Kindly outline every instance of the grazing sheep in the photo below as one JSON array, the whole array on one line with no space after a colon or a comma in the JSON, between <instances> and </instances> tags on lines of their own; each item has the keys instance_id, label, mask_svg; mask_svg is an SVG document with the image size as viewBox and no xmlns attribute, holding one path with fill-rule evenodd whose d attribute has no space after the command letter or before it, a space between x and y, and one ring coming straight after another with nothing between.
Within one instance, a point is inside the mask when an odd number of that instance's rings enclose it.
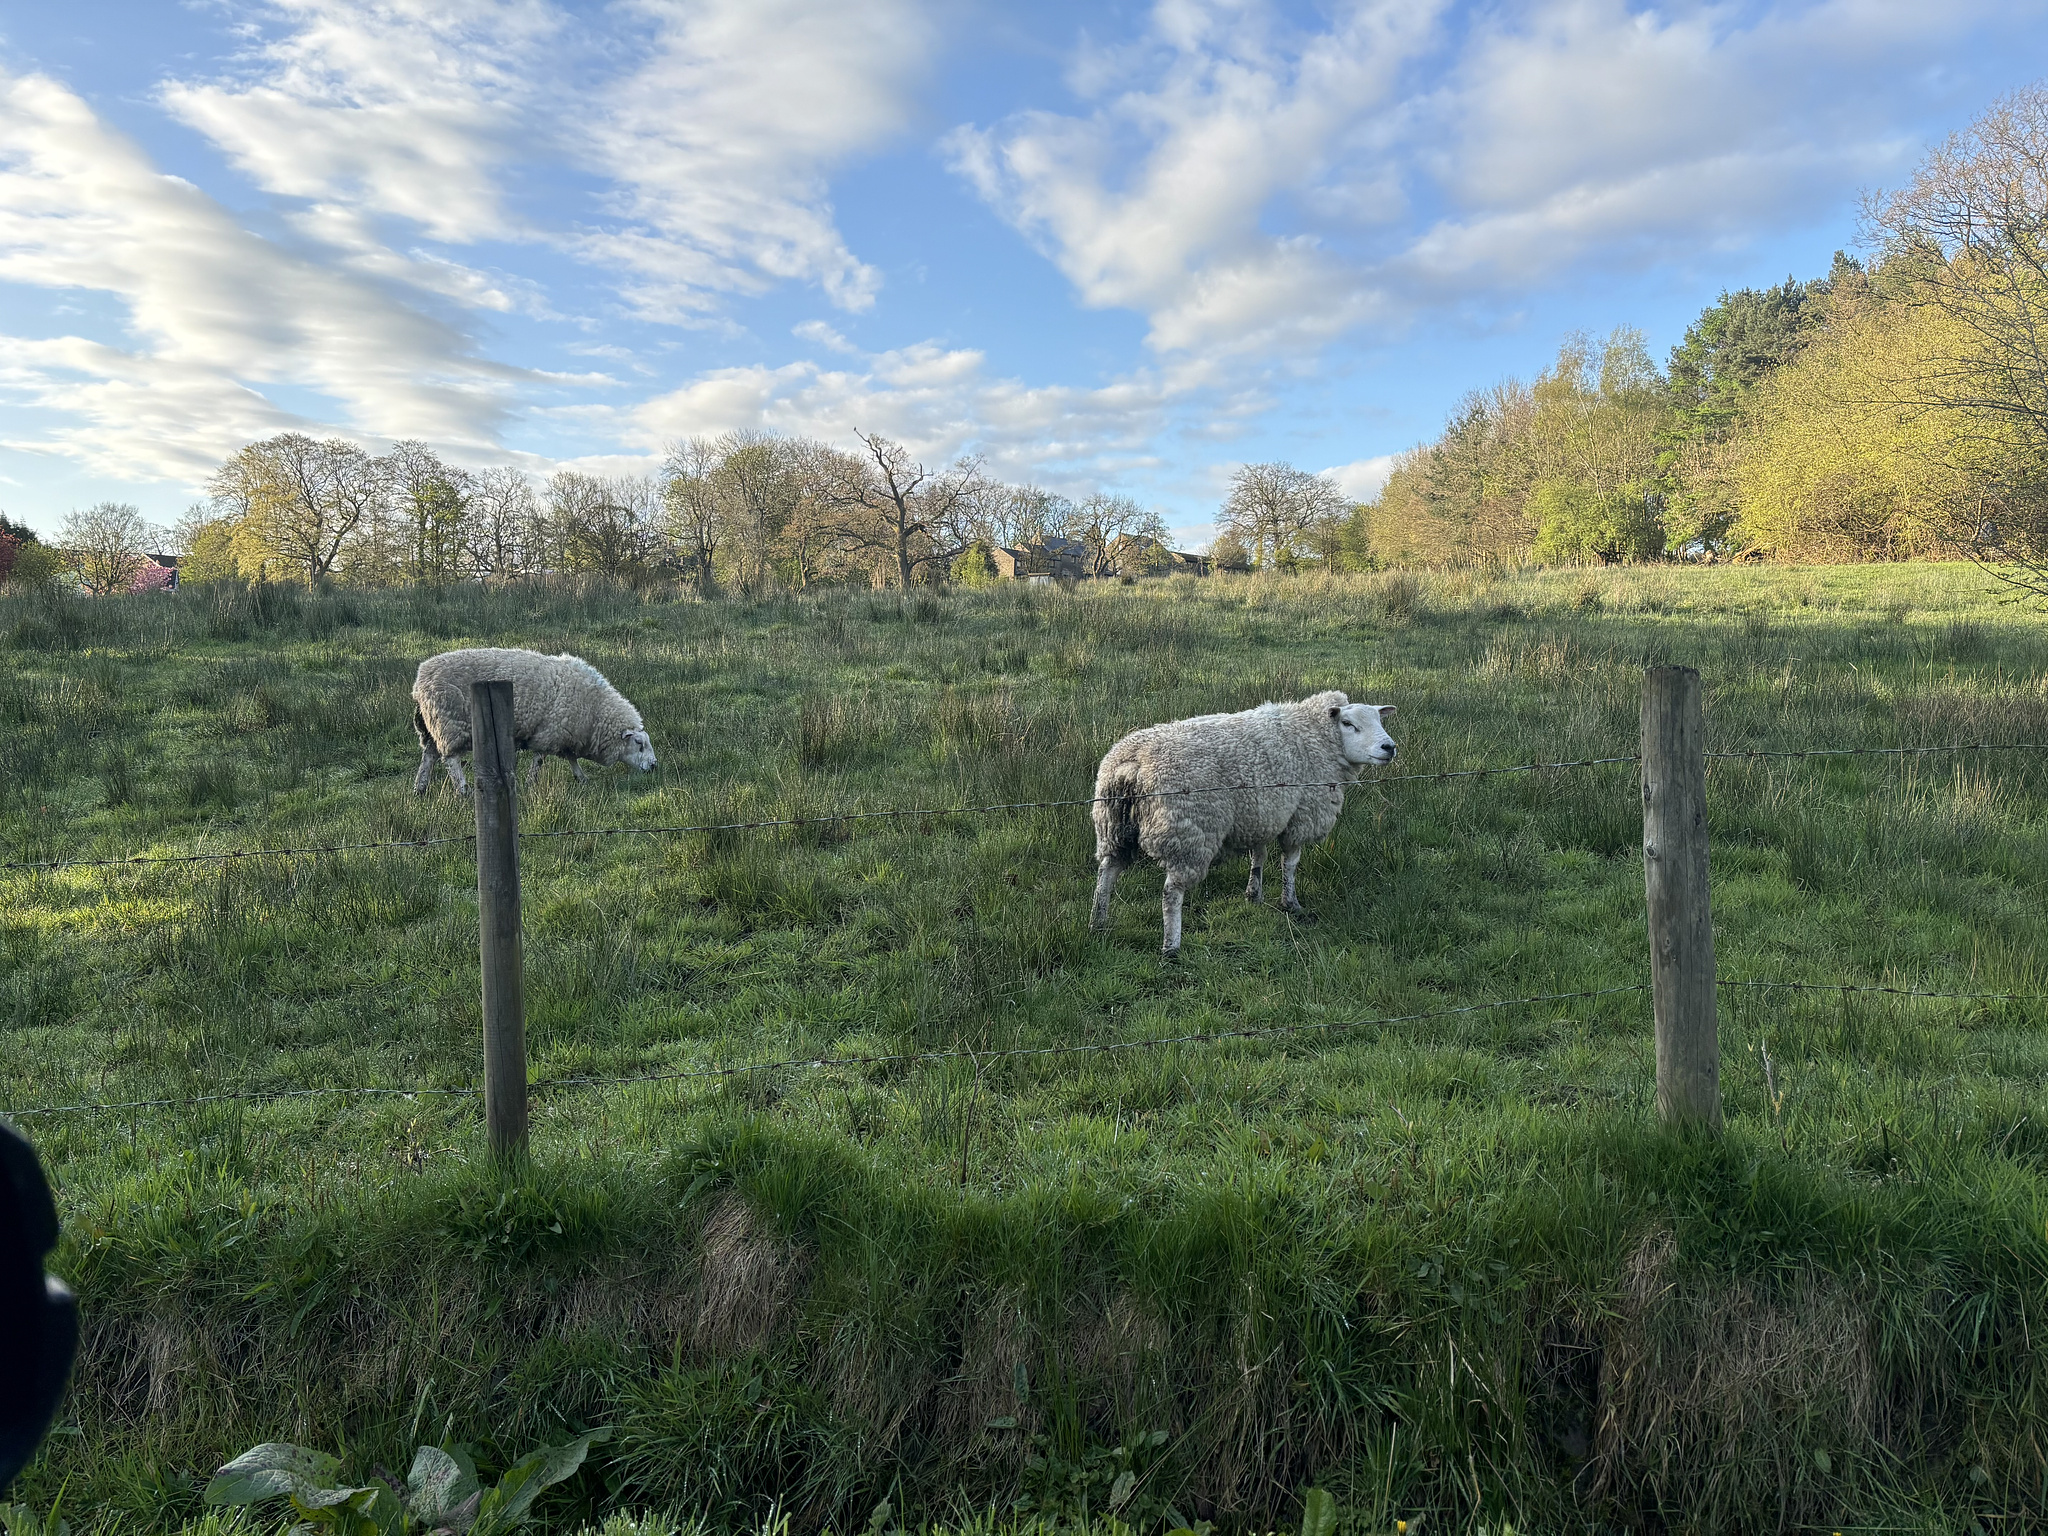
<instances>
[{"instance_id":1,"label":"grazing sheep","mask_svg":"<svg viewBox=\"0 0 2048 1536\"><path fill-rule=\"evenodd\" d=\"M1249 900L1261 899L1266 845L1277 839L1283 856L1283 908L1307 919L1296 897L1295 876L1303 848L1329 835L1343 806L1343 788L1364 766L1392 762L1396 749L1380 723L1394 707L1351 703L1343 692L1326 691L1296 703L1268 704L1244 712L1197 717L1133 731L1112 747L1099 768L1093 809L1099 871L1091 926L1106 927L1110 897L1118 879L1141 852L1165 866L1163 954L1172 958L1180 948L1183 898L1225 849L1250 854Z\"/></svg>"},{"instance_id":2,"label":"grazing sheep","mask_svg":"<svg viewBox=\"0 0 2048 1536\"><path fill-rule=\"evenodd\" d=\"M533 752L527 784L536 782L544 758L557 755L570 761L579 781L587 778L579 758L605 765L622 762L639 771L651 770L657 761L640 714L592 665L571 655L548 656L522 649L484 648L452 651L429 658L420 665L412 692L416 706L414 725L424 752L413 789L422 794L429 785L436 760L443 762L460 795L469 791L457 756L471 747L471 683L488 680L511 680L513 687L515 747Z\"/></svg>"}]
</instances>

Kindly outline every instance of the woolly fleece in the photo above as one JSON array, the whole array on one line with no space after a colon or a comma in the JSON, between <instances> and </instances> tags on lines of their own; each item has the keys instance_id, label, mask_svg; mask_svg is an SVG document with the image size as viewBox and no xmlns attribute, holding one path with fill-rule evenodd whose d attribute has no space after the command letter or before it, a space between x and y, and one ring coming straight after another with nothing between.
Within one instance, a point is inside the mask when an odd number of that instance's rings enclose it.
<instances>
[{"instance_id":1,"label":"woolly fleece","mask_svg":"<svg viewBox=\"0 0 2048 1536\"><path fill-rule=\"evenodd\" d=\"M420 664L412 692L416 704L415 725L424 753L416 790L425 790L436 757L444 761L461 789L457 756L471 748L470 685L479 680L509 679L514 685L514 745L534 753L533 774L548 755L609 765L623 761L644 771L655 764L640 712L589 663L569 654L550 656L522 649L479 648L453 651L432 657Z\"/></svg>"},{"instance_id":2,"label":"woolly fleece","mask_svg":"<svg viewBox=\"0 0 2048 1536\"><path fill-rule=\"evenodd\" d=\"M1093 812L1100 874L1095 911L1095 926L1106 924L1108 897L1118 875L1141 853L1158 861L1167 872L1165 952L1179 949L1180 898L1225 850L1252 855L1251 899L1260 897L1264 848L1277 840L1286 870L1285 907L1299 913L1292 880L1301 850L1331 833L1343 807L1343 789L1366 764L1391 761L1395 747L1380 725L1381 707L1354 704L1334 689L1295 703L1267 704L1239 713L1202 716L1141 729L1122 738L1104 758L1097 775Z\"/></svg>"}]
</instances>

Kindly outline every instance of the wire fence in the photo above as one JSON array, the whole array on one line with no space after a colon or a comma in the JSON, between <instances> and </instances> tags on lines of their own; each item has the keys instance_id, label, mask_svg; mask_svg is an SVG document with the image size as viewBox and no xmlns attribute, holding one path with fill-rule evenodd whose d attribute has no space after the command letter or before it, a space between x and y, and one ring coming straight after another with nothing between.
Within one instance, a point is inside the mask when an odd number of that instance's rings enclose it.
<instances>
[{"instance_id":1,"label":"wire fence","mask_svg":"<svg viewBox=\"0 0 2048 1536\"><path fill-rule=\"evenodd\" d=\"M956 806L880 809L709 823L612 826L520 831L522 843L581 837L670 836L804 828L869 821L939 819L1094 806L1105 796ZM475 832L444 836L222 850L177 854L137 854L88 859L24 860L0 862L0 873L41 872L133 866L218 863L261 858L308 857L397 849L413 850L475 843ZM1531 762L1470 769L1388 775L1345 781L1297 781L1199 786L1137 793L1116 798L1134 800L1324 786L1333 789L1446 781L1640 763L1638 753L1568 760ZM1703 754L1708 760L1750 760L2048 750L2048 743L1959 743L1911 747L1712 751Z\"/></svg>"},{"instance_id":2,"label":"wire fence","mask_svg":"<svg viewBox=\"0 0 2048 1536\"><path fill-rule=\"evenodd\" d=\"M1098 1056L1182 1046L1375 1029L1499 1010L1646 992L1649 982L1540 994L1374 1018L1185 1032L1128 1040L982 1049L966 1048L878 1054L815 1055L615 1076L581 1076L531 1080L526 1087L536 1095L629 1085L724 1080L786 1070L876 1069L965 1059L982 1068L1005 1059ZM721 822L552 829L520 833L522 842L582 837L669 836L803 828L864 821L906 821L1094 806L1107 796L960 806L883 809ZM21 1107L0 1111L14 1118L192 1108L212 1104L327 1098L480 1098L479 1087L334 1086L232 1091L191 1096ZM264 858L325 856L383 850L432 848L477 843L476 832L455 835L117 857L0 863L3 872L46 872L145 865L192 865ZM1423 783L1639 763L1638 753L1377 777L1367 780L1215 784L1136 793L1115 798L1125 800L1237 793L1256 790ZM1735 978L1718 982L1724 988L1991 1002L2048 1002L2048 993L1947 991L1882 984ZM2042 743L1978 742L1904 747L1711 751L1701 754L1707 760L1735 761L2048 750Z\"/></svg>"},{"instance_id":3,"label":"wire fence","mask_svg":"<svg viewBox=\"0 0 2048 1536\"><path fill-rule=\"evenodd\" d=\"M1650 983L1639 982L1608 987L1545 993L1365 1019L1303 1021L1291 1024L1194 1031L1124 1040L981 1048L963 1047L892 1053L809 1054L758 1061L618 1075L583 1075L533 1079L527 1087L535 1095L640 1085L730 1080L774 1072L843 1069L866 1071L965 1060L980 1070L1004 1060L1120 1055L1179 1046L1349 1033L1520 1008L1649 992ZM256 1089L196 1095L0 1109L0 1115L11 1119L80 1114L128 1113L232 1103L258 1103L323 1098L481 1098L482 1088L466 1086L344 1086ZM1790 990L1832 994L1880 994L1908 998L1984 1002L2048 1002L2048 993L1932 990L1883 984L1814 982L1746 978L1720 980L1722 989Z\"/></svg>"}]
</instances>

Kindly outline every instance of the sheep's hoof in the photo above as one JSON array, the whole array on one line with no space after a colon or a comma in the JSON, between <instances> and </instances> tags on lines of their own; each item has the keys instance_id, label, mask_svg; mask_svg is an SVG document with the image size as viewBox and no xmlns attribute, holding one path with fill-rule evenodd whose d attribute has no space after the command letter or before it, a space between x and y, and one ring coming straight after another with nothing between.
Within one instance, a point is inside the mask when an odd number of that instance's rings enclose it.
<instances>
[{"instance_id":1,"label":"sheep's hoof","mask_svg":"<svg viewBox=\"0 0 2048 1536\"><path fill-rule=\"evenodd\" d=\"M1298 905L1285 908L1290 919L1304 925L1312 925L1318 921L1317 915Z\"/></svg>"},{"instance_id":2,"label":"sheep's hoof","mask_svg":"<svg viewBox=\"0 0 2048 1536\"><path fill-rule=\"evenodd\" d=\"M1161 953L1161 960L1170 961L1178 959L1181 952L1179 947L1167 948L1163 947Z\"/></svg>"},{"instance_id":3,"label":"sheep's hoof","mask_svg":"<svg viewBox=\"0 0 2048 1536\"><path fill-rule=\"evenodd\" d=\"M1246 900L1256 905L1262 901L1262 890L1255 888L1248 888L1244 894Z\"/></svg>"}]
</instances>

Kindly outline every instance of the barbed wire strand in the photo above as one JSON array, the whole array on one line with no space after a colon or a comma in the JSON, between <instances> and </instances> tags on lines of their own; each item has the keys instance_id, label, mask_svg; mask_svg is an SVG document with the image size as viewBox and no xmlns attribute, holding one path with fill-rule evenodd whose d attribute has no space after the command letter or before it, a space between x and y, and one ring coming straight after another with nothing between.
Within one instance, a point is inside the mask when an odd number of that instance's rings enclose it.
<instances>
[{"instance_id":1,"label":"barbed wire strand","mask_svg":"<svg viewBox=\"0 0 2048 1536\"><path fill-rule=\"evenodd\" d=\"M1094 805L1106 796L965 806L872 810L709 824L624 826L521 831L521 842L588 836L676 835L803 827L866 820L936 818ZM453 836L163 855L142 854L100 859L17 861L0 864L0 872L41 871L133 865L217 862L251 858L314 855L396 848L418 848L474 842L474 833ZM1394 775L1354 781L1287 781L1270 783L1215 785L1135 793L1117 798L1136 800L1286 788L1347 788L1398 782L1430 781L1586 767L1638 761L1634 755L1553 762L1541 762L1435 773Z\"/></svg>"},{"instance_id":2,"label":"barbed wire strand","mask_svg":"<svg viewBox=\"0 0 2048 1536\"><path fill-rule=\"evenodd\" d=\"M987 1049L957 1048L925 1052L795 1057L725 1066L607 1077L585 1076L534 1080L528 1093L539 1094L560 1090L727 1078L778 1070L847 1067L869 1068L964 1059L983 1064L1003 1059L1108 1054L1238 1039L1259 1039L1392 1026L1543 1003L1589 999L1649 991L1649 983L1537 995L1364 1020L1312 1021L1299 1024L1193 1032L1133 1040ZM481 1089L465 1087L343 1087L249 1091L197 1096L0 1110L0 1115L15 1119L47 1115L193 1107L220 1102L263 1102L312 1097L479 1097ZM1718 980L1717 987L1891 995L1944 1000L1991 1001L2048 1001L2048 993L1964 992L1906 988L1882 984L1805 982L1744 978Z\"/></svg>"},{"instance_id":3,"label":"barbed wire strand","mask_svg":"<svg viewBox=\"0 0 2048 1536\"><path fill-rule=\"evenodd\" d=\"M521 832L521 841L641 835L686 835L818 826L855 821L952 817L1095 805L1101 796L969 806L876 810L707 824L596 827ZM0 863L0 872L54 871L141 865L223 862L270 857L298 857L405 848L414 849L474 842L474 833L450 836L159 855ZM2048 750L2048 743L1964 743L1921 747L1714 751L1702 755L1711 760L1913 755L1952 752ZM1639 754L1414 774L1385 775L1328 786L1342 788L1410 782L1431 782L1640 762ZM1315 787L1326 780L1248 785L1224 785L1146 792L1121 798L1139 799L1271 789Z\"/></svg>"},{"instance_id":4,"label":"barbed wire strand","mask_svg":"<svg viewBox=\"0 0 2048 1536\"><path fill-rule=\"evenodd\" d=\"M2048 1001L2048 993L2017 993L1936 991L1876 984L1853 984L1745 979L1727 979L1716 982L1719 987L1796 990L1836 993L1876 993L1925 998L1986 1001Z\"/></svg>"},{"instance_id":5,"label":"barbed wire strand","mask_svg":"<svg viewBox=\"0 0 2048 1536\"><path fill-rule=\"evenodd\" d=\"M1710 751L1703 754L1708 759L1750 759L1914 755L1953 752L1994 751L2031 751L2048 750L2048 744L2026 743L1991 743L1987 742L1888 748L1822 748L1775 750L1753 749L1737 751Z\"/></svg>"},{"instance_id":6,"label":"barbed wire strand","mask_svg":"<svg viewBox=\"0 0 2048 1536\"><path fill-rule=\"evenodd\" d=\"M1193 1032L1132 1040L984 1049L957 1048L916 1052L835 1056L815 1055L713 1067L609 1077L584 1076L534 1080L528 1085L528 1093L645 1083L726 1078L786 1069L868 1068L963 1059L986 1063L1001 1059L1120 1053L1182 1044L1281 1037L1311 1033L1383 1027L1513 1007L1646 991L1647 982L1621 986L1490 1001L1439 1010L1361 1020L1312 1021L1299 1024ZM254 1090L171 1099L100 1102L0 1111L11 1118L71 1113L106 1112L324 1096L397 1096L432 1095L474 1097L482 1091L475 1088L375 1088L335 1087L287 1090Z\"/></svg>"}]
</instances>

